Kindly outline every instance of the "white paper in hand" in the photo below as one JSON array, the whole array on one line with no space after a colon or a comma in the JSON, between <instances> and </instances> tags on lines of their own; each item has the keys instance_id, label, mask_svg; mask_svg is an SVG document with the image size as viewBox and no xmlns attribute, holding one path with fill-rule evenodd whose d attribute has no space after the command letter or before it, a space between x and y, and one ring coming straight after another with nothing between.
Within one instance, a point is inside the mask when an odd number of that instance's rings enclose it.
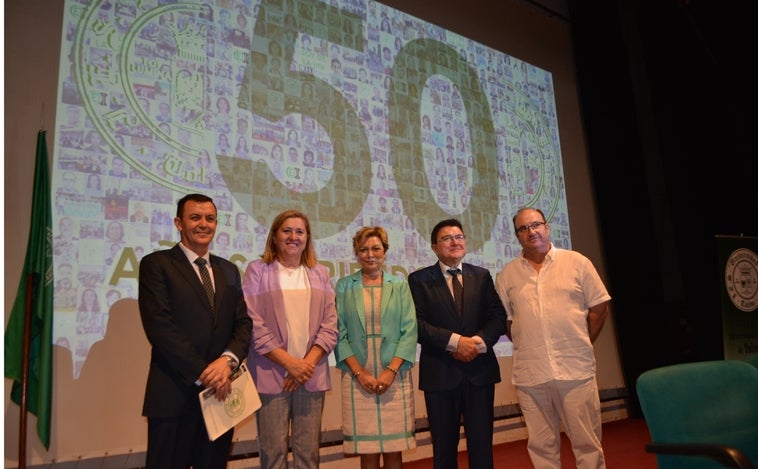
<instances>
[{"instance_id":1,"label":"white paper in hand","mask_svg":"<svg viewBox=\"0 0 758 469\"><path fill-rule=\"evenodd\" d=\"M198 395L206 427L210 440L213 441L251 415L261 407L261 402L255 385L245 363L242 363L232 376L232 391L223 402L215 399L215 389L207 388L202 391Z\"/></svg>"}]
</instances>

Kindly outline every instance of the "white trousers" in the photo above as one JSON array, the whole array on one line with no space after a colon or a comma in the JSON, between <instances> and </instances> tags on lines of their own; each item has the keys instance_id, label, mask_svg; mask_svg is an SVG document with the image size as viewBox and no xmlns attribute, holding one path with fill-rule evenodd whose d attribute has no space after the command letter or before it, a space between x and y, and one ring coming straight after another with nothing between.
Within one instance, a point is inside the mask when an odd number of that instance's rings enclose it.
<instances>
[{"instance_id":1,"label":"white trousers","mask_svg":"<svg viewBox=\"0 0 758 469\"><path fill-rule=\"evenodd\" d=\"M516 394L528 431L528 451L535 469L561 469L560 442L561 421L571 443L577 469L605 469L605 460L601 442L602 434L602 425L601 410L596 378L594 377L585 380L569 381L551 381L535 386L516 386Z\"/></svg>"}]
</instances>

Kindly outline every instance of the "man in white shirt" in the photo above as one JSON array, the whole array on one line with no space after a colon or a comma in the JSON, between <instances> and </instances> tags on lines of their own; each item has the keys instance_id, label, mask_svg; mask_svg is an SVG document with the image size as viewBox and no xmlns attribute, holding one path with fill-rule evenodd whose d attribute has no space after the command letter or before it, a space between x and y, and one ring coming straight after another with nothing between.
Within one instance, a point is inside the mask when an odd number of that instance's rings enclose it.
<instances>
[{"instance_id":1,"label":"man in white shirt","mask_svg":"<svg viewBox=\"0 0 758 469\"><path fill-rule=\"evenodd\" d=\"M578 252L556 248L550 241L550 227L541 210L529 207L520 209L513 219L515 233L522 247L522 254L506 265L497 277L496 288L507 313L508 335L513 343L513 363L512 380L528 432L528 451L534 467L543 468L560 468L560 434L562 421L571 442L578 469L605 468L605 459L601 443L602 421L596 377L596 363L592 344L599 334L609 313L611 298L591 261Z\"/></svg>"}]
</instances>

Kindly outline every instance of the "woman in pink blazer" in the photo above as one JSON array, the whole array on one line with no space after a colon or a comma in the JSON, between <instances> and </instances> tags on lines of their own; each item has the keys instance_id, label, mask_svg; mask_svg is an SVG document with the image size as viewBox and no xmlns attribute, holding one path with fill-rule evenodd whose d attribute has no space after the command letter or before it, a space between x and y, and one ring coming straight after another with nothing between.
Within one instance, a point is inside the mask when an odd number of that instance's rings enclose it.
<instances>
[{"instance_id":1,"label":"woman in pink blazer","mask_svg":"<svg viewBox=\"0 0 758 469\"><path fill-rule=\"evenodd\" d=\"M328 355L337 343L337 316L335 306L335 295L327 268L318 263L312 241L310 225L306 216L299 211L287 210L278 215L271 226L262 258L248 264L243 281L243 290L249 314L253 322L253 330L247 364L251 371L263 404L256 415L261 469L287 467L287 451L292 447L294 467L313 468L319 466L319 446L322 414L326 391L331 389Z\"/></svg>"}]
</instances>

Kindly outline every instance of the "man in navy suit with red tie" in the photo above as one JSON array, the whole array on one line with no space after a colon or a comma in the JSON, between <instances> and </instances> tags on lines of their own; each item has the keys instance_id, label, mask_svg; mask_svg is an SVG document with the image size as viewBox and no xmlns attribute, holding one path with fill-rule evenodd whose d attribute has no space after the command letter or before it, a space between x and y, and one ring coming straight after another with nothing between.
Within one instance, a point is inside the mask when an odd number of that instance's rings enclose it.
<instances>
[{"instance_id":1,"label":"man in navy suit with red tie","mask_svg":"<svg viewBox=\"0 0 758 469\"><path fill-rule=\"evenodd\" d=\"M214 387L216 399L223 400L231 391L230 377L234 368L246 357L250 342L252 325L242 293L240 272L235 264L209 253L209 246L214 237L217 224L217 209L211 198L201 194L188 194L178 202L174 223L182 240L171 249L159 251L144 256L140 263L138 302L143 326L152 348L143 411L148 420L148 435L146 465L147 469L226 469L233 436L233 429L213 441L209 441L197 394L204 388Z\"/></svg>"},{"instance_id":2,"label":"man in navy suit with red tie","mask_svg":"<svg viewBox=\"0 0 758 469\"><path fill-rule=\"evenodd\" d=\"M495 384L501 380L499 368L493 347L506 330L506 316L489 271L481 267L462 262L467 250L466 239L461 223L456 219L448 219L438 223L431 232L431 245L440 262L410 274L408 280L416 308L418 324L418 340L421 345L419 368L419 387L424 393L433 447L434 469L456 469L461 420L465 430L469 467L479 469L493 469L492 444L493 440Z\"/></svg>"}]
</instances>

